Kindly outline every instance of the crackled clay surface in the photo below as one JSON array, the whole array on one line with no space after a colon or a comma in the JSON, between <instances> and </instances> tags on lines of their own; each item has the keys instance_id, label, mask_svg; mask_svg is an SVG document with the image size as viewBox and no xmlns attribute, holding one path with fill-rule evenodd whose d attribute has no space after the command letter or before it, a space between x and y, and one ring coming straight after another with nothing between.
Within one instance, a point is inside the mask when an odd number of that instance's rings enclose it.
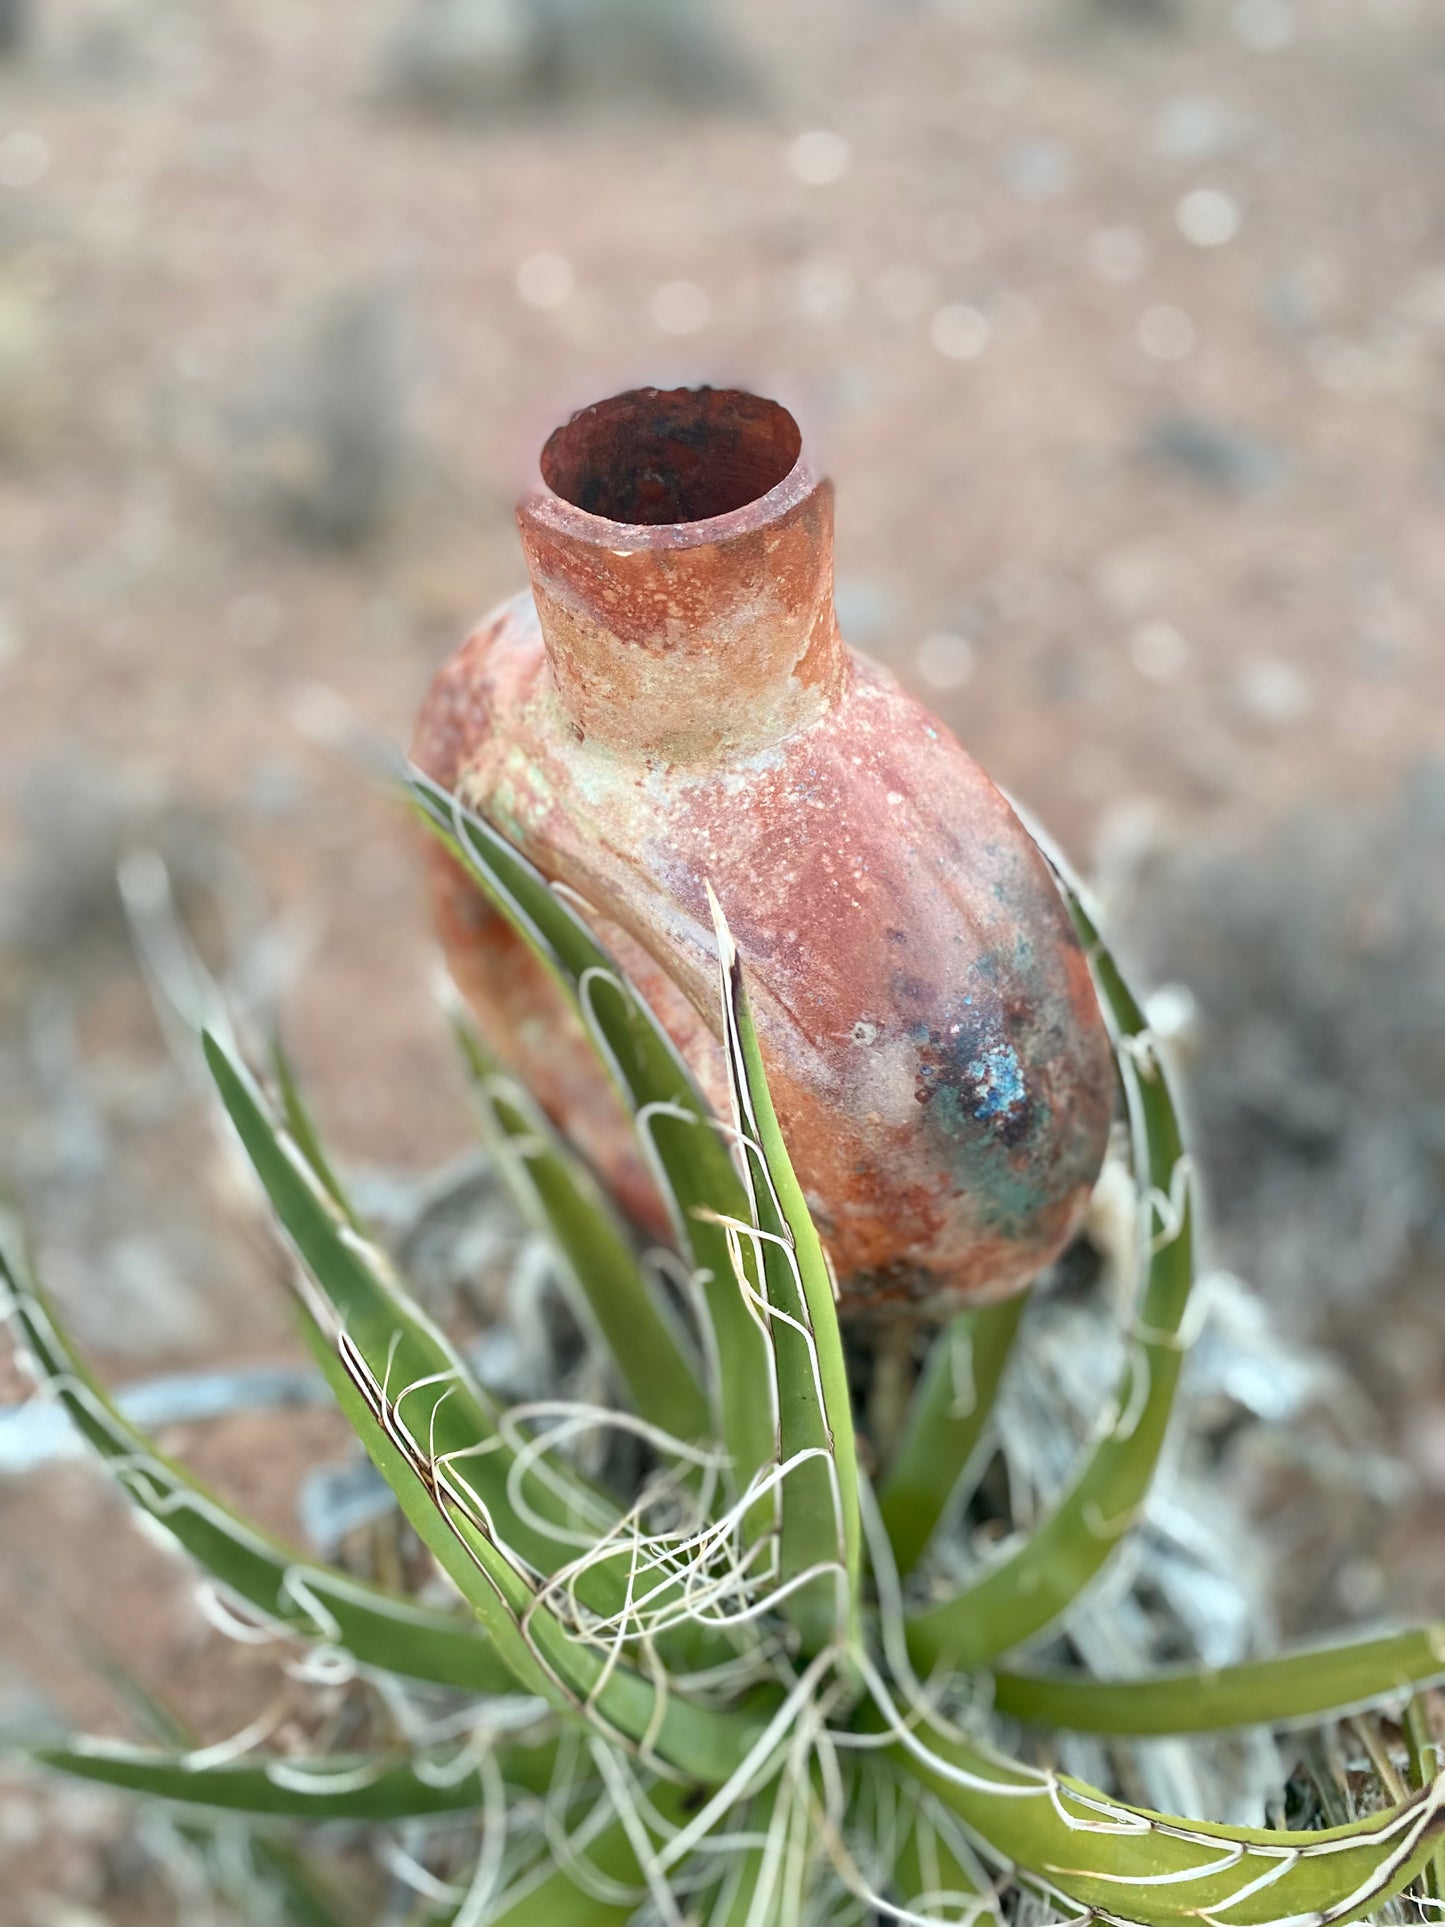
<instances>
[{"instance_id":1,"label":"crackled clay surface","mask_svg":"<svg viewBox=\"0 0 1445 1927\"><path fill-rule=\"evenodd\" d=\"M792 418L774 404L726 391L637 391L585 410L547 443L541 485L518 508L531 588L488 618L436 678L417 727L416 759L512 836L547 874L571 887L655 1006L716 1102L724 1099L714 1029L715 961L704 881L717 889L746 965L777 1110L850 1308L938 1305L995 1297L1022 1286L1075 1230L1103 1156L1113 1100L1109 1053L1088 972L1044 863L997 789L937 720L838 635L832 600L832 489L809 472ZM660 1209L626 1127L543 974L442 857L433 872L442 938L460 985L491 1036L644 1223L661 1230Z\"/></svg>"}]
</instances>

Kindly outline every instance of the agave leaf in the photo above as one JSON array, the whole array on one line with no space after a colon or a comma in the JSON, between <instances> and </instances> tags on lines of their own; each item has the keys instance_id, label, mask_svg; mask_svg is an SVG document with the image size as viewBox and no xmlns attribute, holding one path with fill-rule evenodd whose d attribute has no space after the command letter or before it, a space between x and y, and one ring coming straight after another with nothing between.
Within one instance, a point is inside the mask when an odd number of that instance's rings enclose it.
<instances>
[{"instance_id":1,"label":"agave leaf","mask_svg":"<svg viewBox=\"0 0 1445 1927\"><path fill-rule=\"evenodd\" d=\"M708 1927L763 1927L776 1918L773 1908L773 1895L778 1869L763 1847L747 1847L736 1853L727 1879L718 1892L715 1906L706 1917Z\"/></svg>"},{"instance_id":2,"label":"agave leaf","mask_svg":"<svg viewBox=\"0 0 1445 1927\"><path fill-rule=\"evenodd\" d=\"M347 1194L329 1159L302 1091L288 1052L278 1032L271 1037L270 1059L281 1108L281 1118L294 1144L350 1228L364 1237L364 1227L354 1210Z\"/></svg>"},{"instance_id":3,"label":"agave leaf","mask_svg":"<svg viewBox=\"0 0 1445 1927\"><path fill-rule=\"evenodd\" d=\"M900 1443L879 1490L880 1509L901 1577L911 1573L956 1497L988 1428L998 1388L1019 1324L1026 1299L1020 1296L965 1312L953 1318L932 1345L910 1405Z\"/></svg>"},{"instance_id":4,"label":"agave leaf","mask_svg":"<svg viewBox=\"0 0 1445 1927\"><path fill-rule=\"evenodd\" d=\"M1017 1878L1063 1907L1155 1927L1328 1927L1370 1914L1415 1879L1445 1825L1445 1778L1405 1802L1346 1826L1305 1833L1198 1823L1125 1805L1065 1775L1025 1768L925 1723L899 1735L894 1757L962 1819L987 1857L1015 1870Z\"/></svg>"},{"instance_id":5,"label":"agave leaf","mask_svg":"<svg viewBox=\"0 0 1445 1927\"><path fill-rule=\"evenodd\" d=\"M360 1665L480 1693L516 1691L513 1677L476 1625L459 1614L428 1608L300 1555L234 1513L187 1472L160 1452L148 1435L123 1418L79 1358L52 1305L30 1275L19 1250L0 1239L0 1311L10 1311L40 1378L133 1500L227 1592L286 1630L345 1651Z\"/></svg>"},{"instance_id":6,"label":"agave leaf","mask_svg":"<svg viewBox=\"0 0 1445 1927\"><path fill-rule=\"evenodd\" d=\"M306 1319L307 1334L340 1405L414 1527L474 1609L521 1688L654 1756L680 1775L703 1784L722 1784L736 1770L766 1722L762 1705L727 1711L697 1705L663 1679L643 1675L618 1655L622 1641L609 1635L585 1638L565 1622L559 1608L568 1595L544 1594L495 1531L470 1476L475 1459L462 1452L448 1462L434 1458L400 1435L380 1378L353 1344L338 1350L314 1321Z\"/></svg>"},{"instance_id":7,"label":"agave leaf","mask_svg":"<svg viewBox=\"0 0 1445 1927\"><path fill-rule=\"evenodd\" d=\"M467 1453L472 1486L486 1509L494 1531L513 1553L541 1572L554 1571L572 1553L574 1539L603 1532L615 1520L615 1509L564 1468L520 1479L515 1454L499 1433L497 1410L448 1339L405 1292L384 1254L353 1230L274 1117L243 1063L214 1036L204 1037L206 1057L226 1109L287 1233L320 1291L329 1315L355 1353L366 1360L386 1395L390 1424L431 1460ZM584 1580L583 1595L599 1611L617 1611L626 1597L622 1572L599 1564Z\"/></svg>"},{"instance_id":8,"label":"agave leaf","mask_svg":"<svg viewBox=\"0 0 1445 1927\"><path fill-rule=\"evenodd\" d=\"M746 1839L754 1835L755 1844L741 1845L727 1857L725 1874L719 1884L713 1906L706 1916L706 1927L773 1927L777 1921L793 1917L781 1912L781 1891L786 1875L790 1841L794 1825L795 1791L790 1774L783 1774L768 1799L763 1795L728 1824Z\"/></svg>"},{"instance_id":9,"label":"agave leaf","mask_svg":"<svg viewBox=\"0 0 1445 1927\"><path fill-rule=\"evenodd\" d=\"M594 1729L599 1729L695 1784L718 1787L738 1772L763 1733L782 1695L764 1688L739 1707L719 1709L692 1701L663 1678L645 1674L617 1657L617 1646L604 1640L585 1641L542 1596L513 1570L465 1503L449 1492L442 1497L442 1509L454 1532L505 1597L532 1652Z\"/></svg>"},{"instance_id":10,"label":"agave leaf","mask_svg":"<svg viewBox=\"0 0 1445 1927\"><path fill-rule=\"evenodd\" d=\"M1193 1280L1192 1178L1168 1081L1137 1004L1076 893L1064 883L1070 910L1090 957L1110 1028L1135 1138L1135 1169L1142 1175L1141 1244L1145 1256L1143 1287L1123 1376L1096 1442L1070 1487L1025 1541L949 1599L914 1615L909 1625L909 1650L917 1666L980 1665L1032 1638L1058 1618L1100 1570L1141 1514L1163 1448L1183 1356L1180 1328Z\"/></svg>"},{"instance_id":11,"label":"agave leaf","mask_svg":"<svg viewBox=\"0 0 1445 1927\"><path fill-rule=\"evenodd\" d=\"M506 1599L456 1535L439 1503L432 1461L419 1456L414 1444L398 1433L380 1383L356 1347L341 1349L303 1306L301 1327L338 1403L376 1467L396 1495L404 1515L471 1608L517 1690L538 1696L558 1711L570 1711L570 1698L532 1652Z\"/></svg>"},{"instance_id":12,"label":"agave leaf","mask_svg":"<svg viewBox=\"0 0 1445 1927\"><path fill-rule=\"evenodd\" d=\"M1369 1638L1301 1650L1217 1669L1170 1668L1126 1680L1094 1679L1070 1673L998 1672L993 1677L996 1710L1024 1721L1073 1730L1125 1736L1167 1735L1221 1730L1259 1724L1289 1725L1335 1718L1420 1685L1445 1678L1445 1621Z\"/></svg>"},{"instance_id":13,"label":"agave leaf","mask_svg":"<svg viewBox=\"0 0 1445 1927\"><path fill-rule=\"evenodd\" d=\"M253 1900L258 1887L279 1902L286 1918L302 1927L345 1927L334 1898L289 1843L262 1830L247 1830L244 1835L245 1861L239 1865L232 1852L218 1853L216 1827L203 1820L178 1826L178 1832L205 1856L212 1879L223 1894L243 1907ZM153 1744L176 1756L192 1753L198 1745L193 1732L164 1696L151 1690L118 1656L86 1639L87 1662L132 1715ZM233 1833L235 1823L227 1823L227 1834Z\"/></svg>"},{"instance_id":14,"label":"agave leaf","mask_svg":"<svg viewBox=\"0 0 1445 1927\"><path fill-rule=\"evenodd\" d=\"M991 1882L954 1818L933 1796L918 1797L918 1788L912 1785L899 1818L901 1836L893 1864L898 1901L910 1914L933 1921L946 1909L948 1916L1003 1927L1003 1914L991 1891Z\"/></svg>"},{"instance_id":15,"label":"agave leaf","mask_svg":"<svg viewBox=\"0 0 1445 1927\"><path fill-rule=\"evenodd\" d=\"M755 1235L752 1255L760 1275L771 1341L778 1422L777 1456L781 1465L794 1467L780 1483L780 1577L795 1588L783 1601L809 1655L855 1629L861 1552L857 1457L850 1395L829 1266L786 1150L770 1096L739 960L721 908L714 899L730 1084L749 1205L748 1227ZM799 1587L798 1580L809 1572L820 1576Z\"/></svg>"},{"instance_id":16,"label":"agave leaf","mask_svg":"<svg viewBox=\"0 0 1445 1927\"><path fill-rule=\"evenodd\" d=\"M34 1759L68 1774L156 1798L264 1818L317 1822L335 1820L381 1822L468 1811L483 1805L484 1776L470 1747L451 1760L419 1755L323 1756L313 1758L252 1754L211 1764L208 1756L224 1749L166 1752L83 1735L65 1745L36 1750ZM548 1783L555 1747L498 1747L495 1757L505 1776L531 1791Z\"/></svg>"},{"instance_id":17,"label":"agave leaf","mask_svg":"<svg viewBox=\"0 0 1445 1927\"><path fill-rule=\"evenodd\" d=\"M1415 1695L1407 1705L1402 1723L1407 1747L1411 1784L1421 1790L1427 1788L1445 1768L1445 1747L1439 1739L1431 1716L1429 1695L1421 1693ZM1438 1903L1445 1899L1445 1836L1441 1837L1422 1871L1421 1882L1426 1898L1438 1905L1429 1911L1439 1912Z\"/></svg>"},{"instance_id":18,"label":"agave leaf","mask_svg":"<svg viewBox=\"0 0 1445 1927\"><path fill-rule=\"evenodd\" d=\"M458 1016L453 1022L469 1072L486 1143L527 1216L544 1231L644 1419L674 1437L697 1441L711 1434L711 1419L706 1395L672 1317L643 1272L631 1241L589 1170L556 1132L524 1087L503 1072L473 1028Z\"/></svg>"},{"instance_id":19,"label":"agave leaf","mask_svg":"<svg viewBox=\"0 0 1445 1927\"><path fill-rule=\"evenodd\" d=\"M182 1751L195 1744L192 1733L173 1706L159 1693L154 1691L120 1658L82 1632L81 1642L86 1668L97 1676L150 1740L157 1745L173 1751Z\"/></svg>"},{"instance_id":20,"label":"agave leaf","mask_svg":"<svg viewBox=\"0 0 1445 1927\"><path fill-rule=\"evenodd\" d=\"M697 1274L710 1329L718 1430L733 1460L735 1482L741 1490L771 1458L774 1442L771 1416L757 1392L770 1373L765 1339L733 1276L726 1235L715 1214L740 1216L744 1206L739 1178L695 1080L656 1019L587 926L513 845L440 786L413 770L409 787L424 821L469 872L483 892L546 966L573 1003L636 1121L639 1137L673 1213L677 1238Z\"/></svg>"},{"instance_id":21,"label":"agave leaf","mask_svg":"<svg viewBox=\"0 0 1445 1927\"><path fill-rule=\"evenodd\" d=\"M269 1889L278 1896L286 1917L297 1927L349 1927L338 1901L289 1843L257 1831L248 1837L247 1849L257 1874ZM246 1896L243 1892L232 1897L245 1905Z\"/></svg>"},{"instance_id":22,"label":"agave leaf","mask_svg":"<svg viewBox=\"0 0 1445 1927\"><path fill-rule=\"evenodd\" d=\"M609 1539L616 1511L566 1475L556 1486L523 1470L498 1429L495 1413L444 1336L401 1291L382 1255L344 1224L327 1194L272 1120L247 1072L214 1037L205 1037L206 1054L228 1112L287 1230L320 1288L322 1318L307 1315L307 1335L338 1400L417 1531L472 1606L520 1685L558 1705L588 1712L633 1744L655 1743L659 1759L700 1780L727 1779L757 1728L748 1715L711 1712L618 1661L633 1603L629 1539ZM574 1614L601 1614L615 1631L587 1641L567 1628L532 1580L565 1567L557 1590ZM733 1647L684 1627L684 1657L731 1657Z\"/></svg>"},{"instance_id":23,"label":"agave leaf","mask_svg":"<svg viewBox=\"0 0 1445 1927\"><path fill-rule=\"evenodd\" d=\"M636 1262L585 1170L567 1164L564 1147L559 1147L559 1159L547 1172L554 1182L547 1193L559 1208L575 1195L579 1215L569 1220L579 1257L587 1255L589 1231L604 1262L610 1256L619 1268L613 1279ZM378 1271L384 1271L384 1260L369 1247L359 1221L328 1162L294 1076L288 1072L283 1086L289 1127L301 1126L302 1138L291 1140L352 1231L352 1242L371 1253L371 1261ZM673 1416L680 1416L689 1385L693 1396L691 1418L698 1426L706 1426L706 1407L686 1357L680 1352L648 1351L646 1330L639 1343L655 1369L673 1371ZM660 1651L684 1665L705 1665L728 1656L720 1643L701 1629L683 1625L661 1637ZM622 1602L626 1585L618 1570L588 1569L579 1583L579 1596L600 1609L616 1611ZM526 1097L519 1087L511 1084L500 1101L503 1115L520 1131L525 1131L531 1118ZM628 1300L611 1306L620 1333L624 1314L654 1310L661 1327L661 1311L649 1300ZM487 1441L487 1453L513 1477L514 1454L497 1439ZM467 1597L466 1585L476 1577L464 1557L453 1575ZM551 1495L544 1495L541 1507L524 1482L526 1504L540 1511L551 1507ZM484 1047L474 1035L461 1041L477 1053L471 1061L480 1066ZM676 1585L659 1589L654 1608L678 1596ZM421 1504L421 1511L429 1531L440 1532L440 1521ZM437 1556L456 1558L459 1550L448 1535ZM599 1533L612 1514L594 1509L591 1516ZM320 1338L323 1367L329 1373L336 1361L327 1353L325 1338ZM610 1253L600 1242L609 1231L618 1242ZM319 1336L313 1322L307 1338L316 1351ZM589 1201L596 1204L596 1218L589 1221L584 1214ZM488 1511L495 1525L498 1515L494 1499ZM385 1388L386 1380L377 1369L378 1386ZM562 1523L566 1514L553 1510L552 1516ZM403 1467L403 1477L409 1485L412 1475ZM396 1358L388 1356L387 1365L394 1368ZM679 1369L684 1375L679 1384L675 1374ZM638 1275L638 1290L646 1289ZM522 1109L512 1112L513 1101ZM547 1128L539 1117L538 1128Z\"/></svg>"},{"instance_id":24,"label":"agave leaf","mask_svg":"<svg viewBox=\"0 0 1445 1927\"><path fill-rule=\"evenodd\" d=\"M320 1289L323 1320L308 1336L334 1390L411 1521L478 1615L524 1690L545 1692L555 1705L585 1698L603 1661L599 1652L563 1635L561 1650L569 1665L549 1683L537 1656L555 1617L546 1609L533 1613L532 1573L554 1573L603 1540L616 1522L615 1509L561 1469L527 1474L499 1430L497 1414L446 1338L403 1292L383 1255L342 1221L332 1201L269 1114L246 1069L214 1037L206 1036L205 1051L223 1101L279 1216ZM609 1555L580 1562L567 1584L582 1609L616 1619L629 1609L628 1541L619 1538ZM659 1689L618 1668L610 1696L632 1708ZM650 1730L648 1720L622 1719L621 1728L634 1741ZM683 1737L690 1731L687 1703L677 1700L673 1725ZM694 1660L705 1642L689 1638L685 1656ZM530 1617L526 1639L516 1622L523 1611Z\"/></svg>"},{"instance_id":25,"label":"agave leaf","mask_svg":"<svg viewBox=\"0 0 1445 1927\"><path fill-rule=\"evenodd\" d=\"M588 1862L602 1879L633 1890L625 1900L602 1898L595 1890L572 1880L562 1869L555 1869L505 1903L501 1911L485 1916L487 1927L625 1927L636 1920L646 1893L638 1872L637 1858L620 1825L614 1825L586 1848ZM463 1917L459 1910L441 1917L460 1926Z\"/></svg>"},{"instance_id":26,"label":"agave leaf","mask_svg":"<svg viewBox=\"0 0 1445 1927\"><path fill-rule=\"evenodd\" d=\"M774 1899L778 1876L779 1846L764 1844L741 1846L728 1856L726 1873L718 1885L712 1905L703 1917L707 1927L765 1927L776 1918Z\"/></svg>"},{"instance_id":27,"label":"agave leaf","mask_svg":"<svg viewBox=\"0 0 1445 1927\"><path fill-rule=\"evenodd\" d=\"M496 1908L485 1916L489 1927L624 1927L638 1917L648 1892L636 1824L608 1818L609 1804L601 1800L581 1827L569 1837L567 1856L542 1862L498 1900ZM654 1813L666 1826L679 1825L686 1815L687 1795L677 1788L660 1782L648 1788L646 1797ZM648 1847L655 1837L644 1827Z\"/></svg>"}]
</instances>

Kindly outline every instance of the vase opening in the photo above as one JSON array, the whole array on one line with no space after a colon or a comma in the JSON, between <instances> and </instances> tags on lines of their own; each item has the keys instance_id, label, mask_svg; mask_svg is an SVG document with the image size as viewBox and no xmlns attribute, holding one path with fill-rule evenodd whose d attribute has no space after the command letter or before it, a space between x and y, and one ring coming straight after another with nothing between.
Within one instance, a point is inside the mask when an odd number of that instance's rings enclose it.
<instances>
[{"instance_id":1,"label":"vase opening","mask_svg":"<svg viewBox=\"0 0 1445 1927\"><path fill-rule=\"evenodd\" d=\"M728 514L759 500L786 479L799 461L802 435L792 415L779 404L741 390L637 388L579 411L547 440L540 463L543 480L553 493L584 512L621 524L653 526L693 523Z\"/></svg>"}]
</instances>

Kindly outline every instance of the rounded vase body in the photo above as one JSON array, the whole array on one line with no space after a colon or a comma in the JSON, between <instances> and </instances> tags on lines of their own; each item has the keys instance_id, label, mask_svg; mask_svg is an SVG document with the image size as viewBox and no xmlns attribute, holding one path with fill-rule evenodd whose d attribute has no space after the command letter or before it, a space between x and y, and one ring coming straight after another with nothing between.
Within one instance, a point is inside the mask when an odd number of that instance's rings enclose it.
<instances>
[{"instance_id":1,"label":"rounded vase body","mask_svg":"<svg viewBox=\"0 0 1445 1927\"><path fill-rule=\"evenodd\" d=\"M542 486L518 510L531 589L491 615L436 677L418 723L415 758L568 889L657 1012L714 1102L727 1111L709 882L723 906L745 968L771 1090L792 1158L838 1276L843 1309L941 1310L1006 1295L1024 1285L1076 1231L1106 1150L1114 1088L1109 1046L1084 958L1046 864L1003 797L945 727L878 666L842 643L832 608L832 488L809 474L791 415L755 396L705 390L635 391L581 412L546 445ZM642 1224L663 1231L660 1206L626 1120L546 973L441 852L432 870L440 933L457 982L491 1040Z\"/></svg>"}]
</instances>

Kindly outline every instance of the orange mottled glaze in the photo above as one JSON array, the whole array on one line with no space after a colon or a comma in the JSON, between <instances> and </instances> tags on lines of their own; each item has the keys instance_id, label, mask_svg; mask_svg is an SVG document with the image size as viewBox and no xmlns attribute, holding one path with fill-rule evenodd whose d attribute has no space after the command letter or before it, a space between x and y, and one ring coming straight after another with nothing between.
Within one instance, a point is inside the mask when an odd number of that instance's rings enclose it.
<instances>
[{"instance_id":1,"label":"orange mottled glaze","mask_svg":"<svg viewBox=\"0 0 1445 1927\"><path fill-rule=\"evenodd\" d=\"M415 759L515 840L545 873L574 890L717 1101L724 1102L708 880L722 902L748 974L770 1085L797 1170L838 1274L844 1309L943 1308L1003 1296L1025 1284L1076 1230L1105 1152L1114 1090L1109 1048L1086 964L1046 865L1003 797L947 730L878 666L841 642L832 610L832 492L803 463L792 418L774 404L724 391L636 391L582 412L543 451L544 485L519 506L531 590L491 615L437 676L420 715ZM439 931L458 983L492 1040L644 1225L660 1232L663 1214L625 1120L548 977L443 854L432 867Z\"/></svg>"}]
</instances>

